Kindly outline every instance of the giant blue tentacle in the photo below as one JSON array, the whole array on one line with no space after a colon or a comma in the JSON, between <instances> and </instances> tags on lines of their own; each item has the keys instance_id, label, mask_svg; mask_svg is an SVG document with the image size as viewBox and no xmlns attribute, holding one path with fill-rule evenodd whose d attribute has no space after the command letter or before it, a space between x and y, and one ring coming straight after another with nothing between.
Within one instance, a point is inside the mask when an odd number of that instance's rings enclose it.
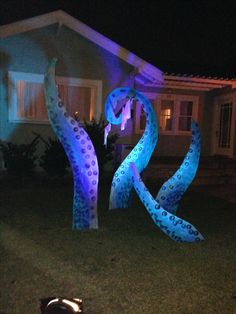
<instances>
[{"instance_id":1,"label":"giant blue tentacle","mask_svg":"<svg viewBox=\"0 0 236 314\"><path fill-rule=\"evenodd\" d=\"M200 155L200 130L197 123L193 119L191 124L192 132L192 140L187 154L184 160L178 170L174 174L174 175L165 182L160 189L156 197L156 199L160 204L166 210L171 213L175 214L179 204L179 202L185 192L193 180L196 174L198 168Z\"/></svg>"},{"instance_id":2,"label":"giant blue tentacle","mask_svg":"<svg viewBox=\"0 0 236 314\"><path fill-rule=\"evenodd\" d=\"M118 100L126 98L133 98L139 102L142 106L142 108L146 114L146 126L143 135L134 148L121 164L115 173L112 182L109 208L127 208L129 205L130 196L133 185L131 178L131 173L129 167L130 162L134 162L139 172L141 173L148 163L156 145L158 136L157 128L157 121L155 112L149 100L141 93L131 88L117 88L108 95L105 106L105 112L107 120L112 124L120 124L122 119L122 112L117 118L114 112L116 108Z\"/></svg>"},{"instance_id":3,"label":"giant blue tentacle","mask_svg":"<svg viewBox=\"0 0 236 314\"><path fill-rule=\"evenodd\" d=\"M160 202L154 199L142 181L139 173L137 167L136 169L135 163L131 163L130 168L132 175L132 180L136 191L140 199L145 206L151 217L156 225L166 234L175 241L180 242L199 242L205 239L203 237L199 232L193 225L186 221L167 211L161 206Z\"/></svg>"},{"instance_id":4,"label":"giant blue tentacle","mask_svg":"<svg viewBox=\"0 0 236 314\"><path fill-rule=\"evenodd\" d=\"M49 120L53 129L64 148L70 163L72 169L74 181L73 217L73 229L85 229L98 228L97 213L97 198L98 176L98 163L94 147L88 135L75 119L70 117L58 96L58 93L55 81L55 70L56 60L55 58L50 61L47 69L44 82L45 86L45 97Z\"/></svg>"}]
</instances>

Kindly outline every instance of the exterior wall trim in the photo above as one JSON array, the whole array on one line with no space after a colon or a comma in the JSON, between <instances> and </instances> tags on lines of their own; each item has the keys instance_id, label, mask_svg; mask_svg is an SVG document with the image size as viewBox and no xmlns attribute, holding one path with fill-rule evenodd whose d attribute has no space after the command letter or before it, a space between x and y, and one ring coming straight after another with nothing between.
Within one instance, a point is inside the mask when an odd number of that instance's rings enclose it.
<instances>
[{"instance_id":1,"label":"exterior wall trim","mask_svg":"<svg viewBox=\"0 0 236 314\"><path fill-rule=\"evenodd\" d=\"M0 38L4 38L15 35L21 33L30 31L51 25L57 23L60 27L64 25L83 36L104 49L131 65L140 73L149 80L157 82L161 82L163 80L162 73L158 68L147 62L121 46L99 33L70 15L61 10L60 10L45 14L31 18L6 25L0 26Z\"/></svg>"},{"instance_id":2,"label":"exterior wall trim","mask_svg":"<svg viewBox=\"0 0 236 314\"><path fill-rule=\"evenodd\" d=\"M18 80L22 80L30 82L43 84L44 80L44 74L29 73L10 71L8 73L8 97L9 101L8 114L8 121L11 123L19 123L42 124L49 124L49 119L43 120L39 120L33 119L33 121L22 118L16 118L17 106L17 84ZM56 76L57 84L62 84L74 86L84 86L93 88L94 93L93 98L94 96L94 103L91 109L90 118L91 120L94 116L97 119L99 119L102 113L102 90L103 84L101 80L94 80L79 78L68 77L60 76Z\"/></svg>"}]
</instances>

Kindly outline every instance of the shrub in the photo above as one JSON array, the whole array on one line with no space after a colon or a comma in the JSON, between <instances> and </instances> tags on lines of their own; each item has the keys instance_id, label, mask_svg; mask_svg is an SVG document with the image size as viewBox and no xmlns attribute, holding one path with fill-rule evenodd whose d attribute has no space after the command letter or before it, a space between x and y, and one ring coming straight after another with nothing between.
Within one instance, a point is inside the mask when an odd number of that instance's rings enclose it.
<instances>
[{"instance_id":1,"label":"shrub","mask_svg":"<svg viewBox=\"0 0 236 314\"><path fill-rule=\"evenodd\" d=\"M40 139L44 142L45 146L45 150L43 155L40 158L40 165L45 171L49 176L63 176L65 175L67 171L67 167L70 165L65 152L64 149L59 140L50 138L50 136L46 142L40 135Z\"/></svg>"},{"instance_id":2,"label":"shrub","mask_svg":"<svg viewBox=\"0 0 236 314\"><path fill-rule=\"evenodd\" d=\"M118 140L118 134L111 134L107 139L107 146L104 145L104 130L107 124L102 117L97 121L93 118L92 121L85 121L83 126L85 130L88 134L94 146L96 153L98 161L99 167L99 172L100 176L102 175L104 170L104 166L108 161L113 160L114 143ZM45 150L43 154L40 159L40 166L46 171L49 176L61 176L65 175L69 162L67 158L66 154L62 146L59 141L54 139L50 138L46 142L40 135L40 139L44 142L45 146Z\"/></svg>"},{"instance_id":3,"label":"shrub","mask_svg":"<svg viewBox=\"0 0 236 314\"><path fill-rule=\"evenodd\" d=\"M2 151L4 163L6 168L9 175L18 176L22 178L26 176L32 175L36 165L37 156L36 155L36 150L38 143L39 137L38 135L28 144L14 144L10 142L5 142L1 141L0 146L0 150Z\"/></svg>"}]
</instances>

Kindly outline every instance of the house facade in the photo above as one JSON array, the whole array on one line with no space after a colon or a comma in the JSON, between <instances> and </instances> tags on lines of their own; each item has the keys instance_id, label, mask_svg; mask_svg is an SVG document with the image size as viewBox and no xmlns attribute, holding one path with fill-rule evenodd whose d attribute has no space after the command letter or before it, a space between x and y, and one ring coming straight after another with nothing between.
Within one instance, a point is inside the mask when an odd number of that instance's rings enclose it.
<instances>
[{"instance_id":1,"label":"house facade","mask_svg":"<svg viewBox=\"0 0 236 314\"><path fill-rule=\"evenodd\" d=\"M79 119L99 118L103 113L106 97L114 88L124 86L138 89L148 97L153 105L157 115L159 127L159 135L158 144L154 154L162 156L185 156L191 137L191 118L195 119L200 125L202 137L202 156L223 155L232 158L236 158L236 80L221 78L208 78L164 73L156 67L123 48L61 10L44 15L0 27L0 139L20 143L28 143L33 136L32 132L40 133L44 138L54 135L47 118L43 89L43 78L49 60L55 56L58 60L56 71L59 94L71 115L78 114ZM122 148L133 147L140 137L145 126L145 116L138 104L132 108L132 116L128 123L125 131L121 132L118 128L113 130L120 133L119 143Z\"/></svg>"}]
</instances>

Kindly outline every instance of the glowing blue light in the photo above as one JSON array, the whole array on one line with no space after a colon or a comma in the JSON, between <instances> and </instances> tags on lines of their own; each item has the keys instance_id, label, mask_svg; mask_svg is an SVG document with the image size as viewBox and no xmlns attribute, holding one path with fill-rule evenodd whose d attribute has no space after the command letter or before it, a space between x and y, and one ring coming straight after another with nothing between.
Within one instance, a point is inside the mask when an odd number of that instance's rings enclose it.
<instances>
[{"instance_id":1,"label":"glowing blue light","mask_svg":"<svg viewBox=\"0 0 236 314\"><path fill-rule=\"evenodd\" d=\"M114 114L119 100L128 98L128 101L133 100L138 101L146 114L146 126L142 137L131 152L122 163L115 173L112 181L109 209L118 208L127 208L130 204L130 200L131 190L133 186L131 179L130 162L134 162L139 172L142 172L147 165L150 159L156 145L158 136L157 129L157 121L155 112L149 100L141 93L131 88L117 88L108 95L105 106L105 112L107 120L112 124L120 124L130 116L130 103L126 105L126 109L122 111L118 117ZM125 112L127 116L125 118L121 115ZM124 121L122 125L125 125Z\"/></svg>"},{"instance_id":2,"label":"glowing blue light","mask_svg":"<svg viewBox=\"0 0 236 314\"><path fill-rule=\"evenodd\" d=\"M192 130L192 140L190 145L189 150L184 160L179 168L172 177L165 182L160 189L155 199L161 204L161 206L171 213L175 214L178 207L179 202L183 195L193 180L196 174L198 168L200 155L200 131L198 126L196 122L192 120L191 126Z\"/></svg>"},{"instance_id":3,"label":"glowing blue light","mask_svg":"<svg viewBox=\"0 0 236 314\"><path fill-rule=\"evenodd\" d=\"M129 206L131 188L134 187L140 199L143 203L157 226L165 233L174 240L178 242L199 242L204 239L197 229L188 222L176 216L175 213L182 196L194 178L198 167L200 152L200 132L196 123L192 120L192 141L188 152L182 164L176 173L168 180L162 186L155 200L145 186L140 176L140 172L146 167L156 145L158 136L156 115L150 103L146 97L139 92L129 88L119 88L112 91L107 98L105 109L107 120L112 124L120 124L123 129L129 116L125 106L118 117L115 116L115 110L119 100L123 98L134 99L142 104L142 108L146 114L146 125L143 136L131 152L121 164L113 177L110 198L110 208L125 208Z\"/></svg>"},{"instance_id":4,"label":"glowing blue light","mask_svg":"<svg viewBox=\"0 0 236 314\"><path fill-rule=\"evenodd\" d=\"M124 208L129 206L130 196L132 187L134 187L138 195L148 211L156 225L172 239L179 242L198 242L204 239L194 226L178 217L174 214L178 206L180 199L192 181L196 173L198 167L200 152L200 134L199 129L196 123L192 120L192 142L188 152L182 164L178 170L169 180L164 183L155 200L151 195L145 186L140 176L140 172L147 166L157 142L158 135L157 128L158 130L156 115L152 106L148 99L138 91L130 88L119 88L112 91L107 98L105 106L106 117L110 123L105 130L104 144L105 143L112 124L121 124L121 128L124 129L127 121L130 117L130 106L133 101L139 102L146 115L146 126L143 135L135 147L122 163L116 172L113 178L110 196L110 208ZM69 116L58 96L55 81L55 69L56 59L53 59L49 64L45 77L45 90L46 102L49 118L52 126L56 134L64 147L70 162L73 171L74 181L73 228L80 229L97 228L97 196L98 174L98 166L96 154L94 148L88 135L78 122ZM119 100L126 99L126 103L118 117L116 117L115 112Z\"/></svg>"},{"instance_id":5,"label":"glowing blue light","mask_svg":"<svg viewBox=\"0 0 236 314\"><path fill-rule=\"evenodd\" d=\"M74 182L73 218L73 229L85 229L98 228L97 213L97 198L98 176L98 163L94 147L88 135L76 120L70 117L61 101L59 99L55 81L55 65L57 60L54 57L49 64L45 77L45 93L46 103L49 119L53 129L63 146L70 162L73 174Z\"/></svg>"},{"instance_id":6,"label":"glowing blue light","mask_svg":"<svg viewBox=\"0 0 236 314\"><path fill-rule=\"evenodd\" d=\"M199 242L205 239L203 237L199 232L193 225L188 222L165 210L158 201L153 198L144 184L136 167L134 163L130 163L130 168L132 172L132 180L135 189L141 201L142 201L154 222L162 231L175 241L180 242Z\"/></svg>"}]
</instances>

